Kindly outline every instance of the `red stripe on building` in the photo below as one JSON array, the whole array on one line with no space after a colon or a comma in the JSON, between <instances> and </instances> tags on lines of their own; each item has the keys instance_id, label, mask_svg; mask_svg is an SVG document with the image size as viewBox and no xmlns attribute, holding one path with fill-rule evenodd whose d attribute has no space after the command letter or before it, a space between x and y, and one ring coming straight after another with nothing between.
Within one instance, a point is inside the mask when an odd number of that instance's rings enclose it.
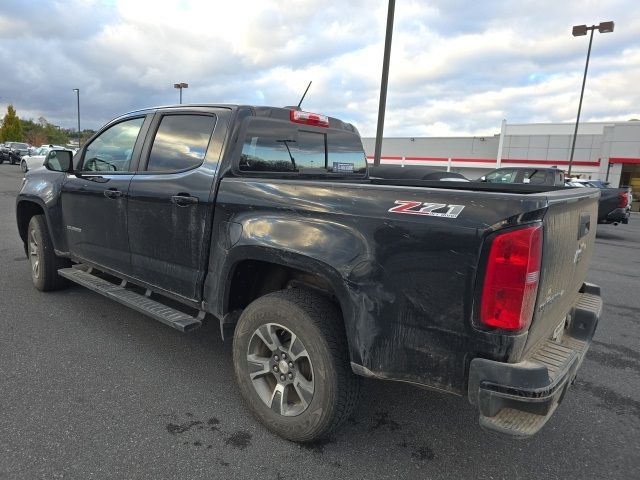
<instances>
[{"instance_id":1,"label":"red stripe on building","mask_svg":"<svg viewBox=\"0 0 640 480\"><path fill-rule=\"evenodd\" d=\"M533 164L556 165L569 165L568 161L557 160L519 159L502 159L501 163L520 164ZM403 161L436 162L448 162L449 159L444 157L412 157L406 156ZM452 162L469 163L496 163L496 159L468 158L463 158L451 157ZM591 166L596 167L600 165L600 159L597 161L572 161L573 165L578 166ZM380 160L391 161L402 161L404 157L396 156L383 156ZM630 162L625 163L640 163L640 159L620 159L623 160L637 160ZM367 156L367 160L373 160L374 156ZM622 163L624 162L612 162L613 159L610 159L610 163Z\"/></svg>"},{"instance_id":2,"label":"red stripe on building","mask_svg":"<svg viewBox=\"0 0 640 480\"><path fill-rule=\"evenodd\" d=\"M615 157L611 157L613 158L609 158L609 163L612 164L640 164L640 158L633 158Z\"/></svg>"},{"instance_id":3,"label":"red stripe on building","mask_svg":"<svg viewBox=\"0 0 640 480\"><path fill-rule=\"evenodd\" d=\"M537 163L541 164L550 165L569 165L569 161L551 160L537 160L515 159L502 159L502 163L523 164ZM600 166L600 158L599 160L594 162L586 161L573 161L572 164L578 166Z\"/></svg>"}]
</instances>

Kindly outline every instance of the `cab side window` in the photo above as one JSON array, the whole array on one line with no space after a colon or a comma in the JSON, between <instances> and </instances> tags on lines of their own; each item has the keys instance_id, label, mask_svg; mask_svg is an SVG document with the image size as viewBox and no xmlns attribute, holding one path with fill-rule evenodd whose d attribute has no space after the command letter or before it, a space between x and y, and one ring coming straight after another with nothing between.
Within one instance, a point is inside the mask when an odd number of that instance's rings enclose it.
<instances>
[{"instance_id":1,"label":"cab side window","mask_svg":"<svg viewBox=\"0 0 640 480\"><path fill-rule=\"evenodd\" d=\"M144 121L144 116L121 122L109 128L103 132L88 145L85 152L82 170L86 171L109 172L126 172L130 170L132 153L138 136Z\"/></svg>"},{"instance_id":2,"label":"cab side window","mask_svg":"<svg viewBox=\"0 0 640 480\"><path fill-rule=\"evenodd\" d=\"M516 171L507 169L505 170L499 170L487 175L486 177L486 181L492 183L511 183L515 181Z\"/></svg>"},{"instance_id":3,"label":"cab side window","mask_svg":"<svg viewBox=\"0 0 640 480\"><path fill-rule=\"evenodd\" d=\"M163 117L157 131L149 157L147 170L157 172L175 172L197 167L203 163L212 133L215 127L216 117L207 115L168 115Z\"/></svg>"}]
</instances>

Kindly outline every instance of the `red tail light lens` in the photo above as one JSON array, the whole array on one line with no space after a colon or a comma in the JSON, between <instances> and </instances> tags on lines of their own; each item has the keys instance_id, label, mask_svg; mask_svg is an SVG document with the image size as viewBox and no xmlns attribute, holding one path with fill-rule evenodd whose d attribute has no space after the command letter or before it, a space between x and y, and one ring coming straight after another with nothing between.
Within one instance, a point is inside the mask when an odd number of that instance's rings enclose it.
<instances>
[{"instance_id":1,"label":"red tail light lens","mask_svg":"<svg viewBox=\"0 0 640 480\"><path fill-rule=\"evenodd\" d=\"M484 281L481 300L480 320L484 325L509 330L520 330L528 327L532 319L537 291L541 262L542 240L542 227L539 225L503 233L495 237L491 245Z\"/></svg>"},{"instance_id":2,"label":"red tail light lens","mask_svg":"<svg viewBox=\"0 0 640 480\"><path fill-rule=\"evenodd\" d=\"M308 112L295 110L290 110L290 119L292 122L321 127L329 127L329 119L327 116Z\"/></svg>"},{"instance_id":3,"label":"red tail light lens","mask_svg":"<svg viewBox=\"0 0 640 480\"><path fill-rule=\"evenodd\" d=\"M619 203L618 207L621 208L625 208L628 206L629 200L629 196L628 192L623 192L619 193Z\"/></svg>"}]
</instances>

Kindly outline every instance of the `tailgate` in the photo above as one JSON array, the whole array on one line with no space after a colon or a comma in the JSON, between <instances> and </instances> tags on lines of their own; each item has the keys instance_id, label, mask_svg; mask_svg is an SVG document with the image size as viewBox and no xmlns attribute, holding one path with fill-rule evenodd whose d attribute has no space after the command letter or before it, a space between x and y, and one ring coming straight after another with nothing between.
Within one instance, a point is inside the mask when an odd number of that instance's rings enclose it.
<instances>
[{"instance_id":1,"label":"tailgate","mask_svg":"<svg viewBox=\"0 0 640 480\"><path fill-rule=\"evenodd\" d=\"M579 291L586 279L593 252L596 232L599 191L595 188L562 190L549 193L549 206L543 221L544 231L540 280L535 310L525 349L525 355L544 341L561 332L559 325L565 320L566 316L578 300Z\"/></svg>"}]
</instances>

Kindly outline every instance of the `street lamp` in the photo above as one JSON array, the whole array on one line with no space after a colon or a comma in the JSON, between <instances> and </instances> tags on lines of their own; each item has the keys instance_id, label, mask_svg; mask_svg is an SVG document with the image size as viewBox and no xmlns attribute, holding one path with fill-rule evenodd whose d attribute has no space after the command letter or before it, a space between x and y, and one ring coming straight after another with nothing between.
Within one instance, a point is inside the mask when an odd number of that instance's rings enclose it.
<instances>
[{"instance_id":1,"label":"street lamp","mask_svg":"<svg viewBox=\"0 0 640 480\"><path fill-rule=\"evenodd\" d=\"M614 31L614 21L609 21L607 22L602 22L598 25L593 25L589 27L586 25L582 25L574 26L572 30L572 36L585 36L589 30L591 32L590 37L582 85L576 122L572 145L569 162L568 175L570 177L571 173L575 147L577 136L582 104L586 80L590 56L594 31L597 29L600 33L609 33Z\"/></svg>"},{"instance_id":2,"label":"street lamp","mask_svg":"<svg viewBox=\"0 0 640 480\"><path fill-rule=\"evenodd\" d=\"M179 83L175 83L173 87L180 90L180 102L178 103L182 104L182 91L184 88L188 88L189 85L186 83L183 82Z\"/></svg>"},{"instance_id":3,"label":"street lamp","mask_svg":"<svg viewBox=\"0 0 640 480\"><path fill-rule=\"evenodd\" d=\"M80 89L76 88L72 90L75 91L77 96L77 113L78 133L78 148L80 148L81 138L80 117L80 108L79 93Z\"/></svg>"}]
</instances>

